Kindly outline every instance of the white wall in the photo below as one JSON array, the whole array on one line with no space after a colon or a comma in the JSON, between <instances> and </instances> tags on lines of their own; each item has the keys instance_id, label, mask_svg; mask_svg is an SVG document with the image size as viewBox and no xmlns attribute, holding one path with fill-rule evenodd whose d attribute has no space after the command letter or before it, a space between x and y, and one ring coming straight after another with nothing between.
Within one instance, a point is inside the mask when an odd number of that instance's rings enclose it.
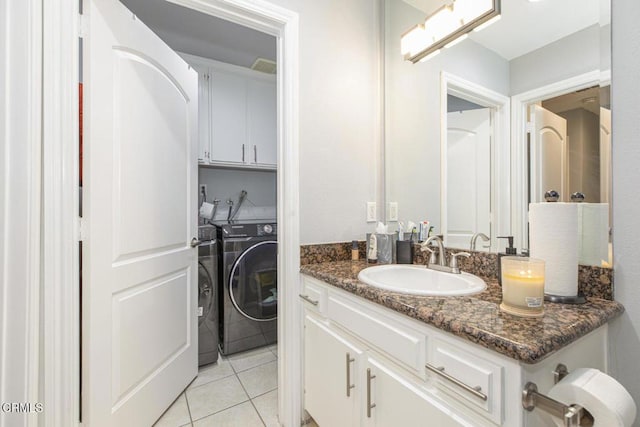
<instances>
[{"instance_id":1,"label":"white wall","mask_svg":"<svg viewBox=\"0 0 640 427\"><path fill-rule=\"evenodd\" d=\"M199 184L207 184L207 201L211 203L216 197L220 202L216 218L227 219L228 209L227 200L230 199L237 203L241 190L247 191L247 198L238 212L236 219L250 218L255 219L275 219L277 177L275 171L264 171L240 170L199 167ZM261 216L259 212L266 212L269 207L270 217Z\"/></svg>"},{"instance_id":2,"label":"white wall","mask_svg":"<svg viewBox=\"0 0 640 427\"><path fill-rule=\"evenodd\" d=\"M377 0L271 0L276 4L299 13L299 111L300 171L300 223L302 244L347 241L364 237L371 228L366 222L366 201L376 201L380 150L379 91L379 25L377 11Z\"/></svg>"},{"instance_id":3,"label":"white wall","mask_svg":"<svg viewBox=\"0 0 640 427\"><path fill-rule=\"evenodd\" d=\"M610 28L610 24L602 28L598 25L594 25L527 54L521 56L510 61L510 94L514 95L571 77L598 69L603 65L608 63L608 50L604 49L601 56L601 44L605 46L609 38L601 37L602 33L606 34Z\"/></svg>"},{"instance_id":4,"label":"white wall","mask_svg":"<svg viewBox=\"0 0 640 427\"><path fill-rule=\"evenodd\" d=\"M422 63L413 64L403 59L400 50L400 36L423 18L424 14L402 1L388 2L386 10L385 47L385 101L386 105L385 138L385 163L387 202L398 202L399 218L402 222L428 220L440 233L440 170L441 108L440 104L441 72L445 71L505 95L509 95L509 63L497 54L468 39L457 45Z\"/></svg>"},{"instance_id":5,"label":"white wall","mask_svg":"<svg viewBox=\"0 0 640 427\"><path fill-rule=\"evenodd\" d=\"M613 226L613 245L615 280L615 298L625 306L626 312L612 323L610 344L611 370L614 376L630 391L636 402L640 406L640 370L637 365L640 352L640 232L638 224L640 217L640 202L638 198L638 184L640 180L640 105L640 79L640 25L640 3L636 0L617 0L612 2L612 114ZM638 417L634 426L640 426L640 417Z\"/></svg>"}]
</instances>

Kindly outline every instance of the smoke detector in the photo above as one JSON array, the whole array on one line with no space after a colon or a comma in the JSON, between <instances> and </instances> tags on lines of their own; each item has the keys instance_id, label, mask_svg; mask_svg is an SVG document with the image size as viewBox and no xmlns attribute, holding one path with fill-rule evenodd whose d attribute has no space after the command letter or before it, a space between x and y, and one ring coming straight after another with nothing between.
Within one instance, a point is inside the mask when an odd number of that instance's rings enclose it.
<instances>
[{"instance_id":1,"label":"smoke detector","mask_svg":"<svg viewBox=\"0 0 640 427\"><path fill-rule=\"evenodd\" d=\"M276 62L263 58L257 58L251 67L251 69L261 72L269 74L276 74L276 68L277 70Z\"/></svg>"}]
</instances>

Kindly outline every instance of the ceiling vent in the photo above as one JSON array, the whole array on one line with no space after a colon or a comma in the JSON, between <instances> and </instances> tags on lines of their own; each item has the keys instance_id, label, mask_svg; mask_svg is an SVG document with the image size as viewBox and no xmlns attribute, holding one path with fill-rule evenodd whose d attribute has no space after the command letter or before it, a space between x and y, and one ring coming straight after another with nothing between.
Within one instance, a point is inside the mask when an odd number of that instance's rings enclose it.
<instances>
[{"instance_id":1,"label":"ceiling vent","mask_svg":"<svg viewBox=\"0 0 640 427\"><path fill-rule=\"evenodd\" d=\"M251 67L251 69L261 72L269 74L276 74L277 67L275 62L264 58L257 58Z\"/></svg>"}]
</instances>

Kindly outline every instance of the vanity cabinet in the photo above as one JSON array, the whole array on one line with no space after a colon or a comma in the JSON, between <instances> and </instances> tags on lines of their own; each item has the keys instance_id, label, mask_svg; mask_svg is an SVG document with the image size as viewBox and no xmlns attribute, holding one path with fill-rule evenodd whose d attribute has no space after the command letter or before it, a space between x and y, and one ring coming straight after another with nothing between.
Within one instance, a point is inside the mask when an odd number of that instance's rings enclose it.
<instances>
[{"instance_id":1,"label":"vanity cabinet","mask_svg":"<svg viewBox=\"0 0 640 427\"><path fill-rule=\"evenodd\" d=\"M199 111L199 141L198 160L200 165L207 165L259 169L275 169L277 161L277 109L275 76L236 66L215 61L183 54L184 58L198 71L199 79L198 103Z\"/></svg>"},{"instance_id":2,"label":"vanity cabinet","mask_svg":"<svg viewBox=\"0 0 640 427\"><path fill-rule=\"evenodd\" d=\"M598 329L534 365L529 365L477 345L303 274L304 324L304 407L321 427L346 426L365 426L387 427L403 425L420 426L512 426L541 427L550 423L539 411L527 412L521 406L521 391L527 381L535 381L543 394L553 386L553 371L559 362L571 367L593 367L606 371L606 324Z\"/></svg>"}]
</instances>

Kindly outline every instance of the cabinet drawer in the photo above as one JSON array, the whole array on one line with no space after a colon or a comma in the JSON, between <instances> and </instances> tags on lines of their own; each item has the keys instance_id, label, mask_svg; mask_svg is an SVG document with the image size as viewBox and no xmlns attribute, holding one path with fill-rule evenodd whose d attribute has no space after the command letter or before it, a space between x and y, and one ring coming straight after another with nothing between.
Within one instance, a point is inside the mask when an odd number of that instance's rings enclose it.
<instances>
[{"instance_id":1,"label":"cabinet drawer","mask_svg":"<svg viewBox=\"0 0 640 427\"><path fill-rule=\"evenodd\" d=\"M402 363L421 375L423 371L424 351L426 347L426 336L386 316L368 309L361 305L348 300L330 292L328 298L328 316L330 320L334 321L387 354L397 361Z\"/></svg>"},{"instance_id":2,"label":"cabinet drawer","mask_svg":"<svg viewBox=\"0 0 640 427\"><path fill-rule=\"evenodd\" d=\"M435 380L440 388L460 397L493 421L498 424L502 424L502 368L498 365L479 356L471 353L456 345L438 338L434 338L432 350L426 366L428 375Z\"/></svg>"},{"instance_id":3,"label":"cabinet drawer","mask_svg":"<svg viewBox=\"0 0 640 427\"><path fill-rule=\"evenodd\" d=\"M304 304L306 308L324 315L327 310L327 291L326 287L311 278L303 276L303 289L299 296L304 300Z\"/></svg>"}]
</instances>

